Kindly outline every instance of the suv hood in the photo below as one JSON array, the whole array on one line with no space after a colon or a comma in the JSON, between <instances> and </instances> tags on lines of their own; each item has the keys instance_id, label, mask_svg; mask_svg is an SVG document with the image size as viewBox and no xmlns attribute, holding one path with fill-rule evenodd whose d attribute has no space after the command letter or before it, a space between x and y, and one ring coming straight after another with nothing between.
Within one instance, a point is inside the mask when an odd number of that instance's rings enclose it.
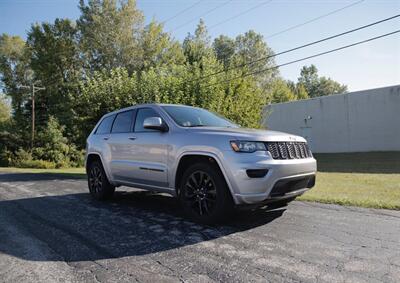
<instances>
[{"instance_id":1,"label":"suv hood","mask_svg":"<svg viewBox=\"0 0 400 283\"><path fill-rule=\"evenodd\" d=\"M306 140L302 137L286 133L275 131L254 129L244 128L233 128L225 127L227 128L215 127L200 127L198 128L189 128L186 130L193 132L201 134L219 135L225 135L237 140L260 141L279 141L306 142Z\"/></svg>"}]
</instances>

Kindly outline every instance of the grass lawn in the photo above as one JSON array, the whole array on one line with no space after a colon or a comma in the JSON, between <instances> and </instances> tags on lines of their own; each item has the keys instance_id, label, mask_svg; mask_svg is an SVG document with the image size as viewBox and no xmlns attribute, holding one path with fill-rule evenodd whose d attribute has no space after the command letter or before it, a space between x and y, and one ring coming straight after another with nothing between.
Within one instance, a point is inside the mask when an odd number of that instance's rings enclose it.
<instances>
[{"instance_id":1,"label":"grass lawn","mask_svg":"<svg viewBox=\"0 0 400 283\"><path fill-rule=\"evenodd\" d=\"M389 174L377 173L373 174L363 173L350 173L318 172L316 186L298 199L306 201L313 201L327 203L375 208L383 208L400 210L400 174Z\"/></svg>"},{"instance_id":2,"label":"grass lawn","mask_svg":"<svg viewBox=\"0 0 400 283\"><path fill-rule=\"evenodd\" d=\"M315 156L318 162L318 169L316 185L313 189L301 196L299 200L309 201L366 207L393 209L400 210L400 152L375 152L373 153L328 154L316 154Z\"/></svg>"},{"instance_id":3,"label":"grass lawn","mask_svg":"<svg viewBox=\"0 0 400 283\"><path fill-rule=\"evenodd\" d=\"M68 176L76 178L86 178L85 168L72 168L50 169L38 169L24 168L4 167L0 167L0 173L20 173L41 174L57 174L65 176Z\"/></svg>"},{"instance_id":4,"label":"grass lawn","mask_svg":"<svg viewBox=\"0 0 400 283\"><path fill-rule=\"evenodd\" d=\"M311 190L299 198L299 200L320 202L363 207L393 209L400 210L400 152L389 152L385 153L363 153L341 154L316 154L316 158L318 162L318 169L316 186ZM0 168L0 172L43 173L53 173L60 174L77 178L86 178L84 168L51 169Z\"/></svg>"}]
</instances>

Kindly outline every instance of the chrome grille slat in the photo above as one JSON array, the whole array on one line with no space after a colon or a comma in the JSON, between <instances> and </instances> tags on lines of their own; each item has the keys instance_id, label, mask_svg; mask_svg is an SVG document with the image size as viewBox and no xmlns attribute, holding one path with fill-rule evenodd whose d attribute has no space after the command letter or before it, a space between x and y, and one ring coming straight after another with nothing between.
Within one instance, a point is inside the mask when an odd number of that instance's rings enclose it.
<instances>
[{"instance_id":1,"label":"chrome grille slat","mask_svg":"<svg viewBox=\"0 0 400 283\"><path fill-rule=\"evenodd\" d=\"M279 143L278 144L280 155L282 158L283 159L288 159L288 156L287 147L286 143L281 142Z\"/></svg>"},{"instance_id":2,"label":"chrome grille slat","mask_svg":"<svg viewBox=\"0 0 400 283\"><path fill-rule=\"evenodd\" d=\"M310 151L308 146L307 143L301 142L266 142L265 144L273 159L279 159L283 160L288 159L301 159L308 158L312 157L311 151Z\"/></svg>"},{"instance_id":3,"label":"chrome grille slat","mask_svg":"<svg viewBox=\"0 0 400 283\"><path fill-rule=\"evenodd\" d=\"M293 143L288 143L287 146L288 148L289 158L292 159L296 158L294 147Z\"/></svg>"},{"instance_id":4,"label":"chrome grille slat","mask_svg":"<svg viewBox=\"0 0 400 283\"><path fill-rule=\"evenodd\" d=\"M299 145L296 143L294 144L296 157L297 159L300 158L300 154Z\"/></svg>"},{"instance_id":5,"label":"chrome grille slat","mask_svg":"<svg viewBox=\"0 0 400 283\"><path fill-rule=\"evenodd\" d=\"M278 148L276 143L268 143L267 146L268 151L270 152L274 160L275 159L279 159L280 155L279 154Z\"/></svg>"},{"instance_id":6,"label":"chrome grille slat","mask_svg":"<svg viewBox=\"0 0 400 283\"><path fill-rule=\"evenodd\" d=\"M299 146L301 158L305 158L305 154L303 145L301 144L299 144Z\"/></svg>"}]
</instances>

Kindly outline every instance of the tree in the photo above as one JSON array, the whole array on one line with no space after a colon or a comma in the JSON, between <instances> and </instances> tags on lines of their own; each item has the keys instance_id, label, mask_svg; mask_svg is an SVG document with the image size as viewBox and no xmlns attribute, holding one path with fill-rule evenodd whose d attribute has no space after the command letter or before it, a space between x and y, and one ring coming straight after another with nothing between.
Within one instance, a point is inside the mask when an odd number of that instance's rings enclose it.
<instances>
[{"instance_id":1,"label":"tree","mask_svg":"<svg viewBox=\"0 0 400 283\"><path fill-rule=\"evenodd\" d=\"M303 85L307 92L310 97L315 97L328 95L340 93L343 93L347 91L347 86L339 83L329 78L323 77L318 77L318 70L315 65L308 66L310 67L305 66L301 69L300 76L297 83Z\"/></svg>"},{"instance_id":2,"label":"tree","mask_svg":"<svg viewBox=\"0 0 400 283\"><path fill-rule=\"evenodd\" d=\"M194 32L180 42L172 38L164 29L163 24L154 20L145 26L142 13L137 9L135 0L80 0L79 7L81 14L78 20L57 19L53 22L32 25L28 32L26 42L19 37L0 34L0 93L4 93L7 99L11 98L11 115L0 98L0 162L14 158L18 159L30 156L30 161L57 162L57 167L66 164L78 164L79 149L84 147L86 137L100 118L107 112L135 104L153 102L179 103L206 108L221 114L245 127L259 127L262 109L266 103L281 102L346 91L346 87L328 78L318 76L318 71L315 66L303 67L297 83L282 80L273 58L273 53L261 35L251 30L234 38L222 35L211 42L204 20L200 20ZM31 86L35 81L46 88L36 93L36 141L34 150L29 146L31 121L32 92L20 86Z\"/></svg>"},{"instance_id":3,"label":"tree","mask_svg":"<svg viewBox=\"0 0 400 283\"><path fill-rule=\"evenodd\" d=\"M309 97L307 92L303 84L299 83L296 84L295 82L288 80L286 83L294 95L296 100L308 99Z\"/></svg>"},{"instance_id":4,"label":"tree","mask_svg":"<svg viewBox=\"0 0 400 283\"><path fill-rule=\"evenodd\" d=\"M31 71L29 63L29 51L26 47L25 43L19 36L10 36L6 34L2 34L0 37L0 67L1 91L7 96L11 98L11 104L16 121L21 125L26 125L27 117L30 113L30 97L29 92L20 88L21 85L29 85L31 78Z\"/></svg>"},{"instance_id":5,"label":"tree","mask_svg":"<svg viewBox=\"0 0 400 283\"><path fill-rule=\"evenodd\" d=\"M136 7L136 0L130 0L121 1L111 0L90 0L86 6L85 0L80 0L79 8L81 12L81 15L77 22L78 28L80 32L79 42L85 63L85 67L92 72L103 68L108 69L119 67L125 67L131 72L135 71L141 66L136 59L140 54L139 39L143 26L144 19L142 14Z\"/></svg>"},{"instance_id":6,"label":"tree","mask_svg":"<svg viewBox=\"0 0 400 283\"><path fill-rule=\"evenodd\" d=\"M213 55L213 51L210 45L210 38L206 27L204 22L201 18L199 22L193 36L189 33L182 43L183 47L184 53L186 60L189 64L200 63L201 65L203 57L208 57Z\"/></svg>"},{"instance_id":7,"label":"tree","mask_svg":"<svg viewBox=\"0 0 400 283\"><path fill-rule=\"evenodd\" d=\"M219 61L223 63L224 67L226 68L230 65L233 55L234 57L235 51L235 40L232 39L227 36L223 35L220 35L220 36L214 39L213 46L214 51L216 56Z\"/></svg>"},{"instance_id":8,"label":"tree","mask_svg":"<svg viewBox=\"0 0 400 283\"><path fill-rule=\"evenodd\" d=\"M6 100L5 99L4 95L0 94L0 124L1 124L9 120L10 118L10 108Z\"/></svg>"},{"instance_id":9,"label":"tree","mask_svg":"<svg viewBox=\"0 0 400 283\"><path fill-rule=\"evenodd\" d=\"M279 78L279 79L274 80L273 84L272 82L271 94L269 102L272 103L276 103L285 102L293 100L297 99L296 98L295 94L293 93L291 89L288 85L284 80Z\"/></svg>"},{"instance_id":10,"label":"tree","mask_svg":"<svg viewBox=\"0 0 400 283\"><path fill-rule=\"evenodd\" d=\"M251 64L242 69L244 69L252 72L263 71L256 75L255 76L262 84L269 83L279 74L274 60L271 56L273 55L273 51L268 46L264 40L262 35L251 30L242 35L238 35L235 40L236 52L236 59L234 63L236 65L246 64L261 58L268 58Z\"/></svg>"},{"instance_id":11,"label":"tree","mask_svg":"<svg viewBox=\"0 0 400 283\"><path fill-rule=\"evenodd\" d=\"M182 49L179 43L175 41L171 40L169 34L163 31L163 25L153 21L145 27L141 33L140 40L140 45L141 55L139 61L142 63L138 70L147 70L152 67L155 67L168 64L183 64L185 60Z\"/></svg>"},{"instance_id":12,"label":"tree","mask_svg":"<svg viewBox=\"0 0 400 283\"><path fill-rule=\"evenodd\" d=\"M38 127L45 126L50 116L54 116L63 125L67 126L69 137L75 136L71 132L72 124L73 108L71 107L70 94L76 92L78 88L78 83L82 78L82 64L80 60L80 53L78 48L77 39L78 31L73 23L67 19L56 19L54 24L45 23L33 25L28 33L27 45L30 51L30 66L34 73L34 80L40 80L40 85L45 86L45 90L36 93L36 112Z\"/></svg>"},{"instance_id":13,"label":"tree","mask_svg":"<svg viewBox=\"0 0 400 283\"><path fill-rule=\"evenodd\" d=\"M334 94L339 94L347 92L347 86L339 83L329 78L323 77L321 77L317 88L317 92L320 96L324 96Z\"/></svg>"},{"instance_id":14,"label":"tree","mask_svg":"<svg viewBox=\"0 0 400 283\"><path fill-rule=\"evenodd\" d=\"M156 102L161 103L177 103L191 105L206 108L221 114L243 126L254 127L259 127L260 115L264 104L262 94L254 79L250 77L239 80L233 80L223 84L215 84L219 79L225 81L231 76L237 76L238 73L230 73L219 78L213 77L208 77L201 83L195 80L202 72L201 65L193 65L181 65L162 66L144 71L138 77L136 73L130 74L126 69L120 68L109 71L95 72L93 76L86 81L81 83L80 92L74 107L80 120L75 123L81 128L80 137L85 138L100 118L105 113L135 104ZM90 104L90 111L87 110Z\"/></svg>"},{"instance_id":15,"label":"tree","mask_svg":"<svg viewBox=\"0 0 400 283\"><path fill-rule=\"evenodd\" d=\"M315 65L312 64L311 66L307 67L308 66L303 66L300 72L300 76L298 79L298 83L303 85L307 92L311 97L318 96L316 95L317 91L317 87L319 83L318 71Z\"/></svg>"}]
</instances>

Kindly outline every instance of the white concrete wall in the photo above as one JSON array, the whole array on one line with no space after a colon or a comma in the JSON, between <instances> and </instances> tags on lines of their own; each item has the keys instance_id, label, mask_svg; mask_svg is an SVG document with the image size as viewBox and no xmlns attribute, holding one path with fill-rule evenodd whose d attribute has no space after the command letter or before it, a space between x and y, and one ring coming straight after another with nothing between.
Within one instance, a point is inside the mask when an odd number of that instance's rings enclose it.
<instances>
[{"instance_id":1,"label":"white concrete wall","mask_svg":"<svg viewBox=\"0 0 400 283\"><path fill-rule=\"evenodd\" d=\"M269 129L292 133L305 137L309 142L313 152L320 153L352 152L387 151L400 151L400 85L368 90L291 102L274 104L266 106L264 111L265 117L264 125Z\"/></svg>"}]
</instances>

